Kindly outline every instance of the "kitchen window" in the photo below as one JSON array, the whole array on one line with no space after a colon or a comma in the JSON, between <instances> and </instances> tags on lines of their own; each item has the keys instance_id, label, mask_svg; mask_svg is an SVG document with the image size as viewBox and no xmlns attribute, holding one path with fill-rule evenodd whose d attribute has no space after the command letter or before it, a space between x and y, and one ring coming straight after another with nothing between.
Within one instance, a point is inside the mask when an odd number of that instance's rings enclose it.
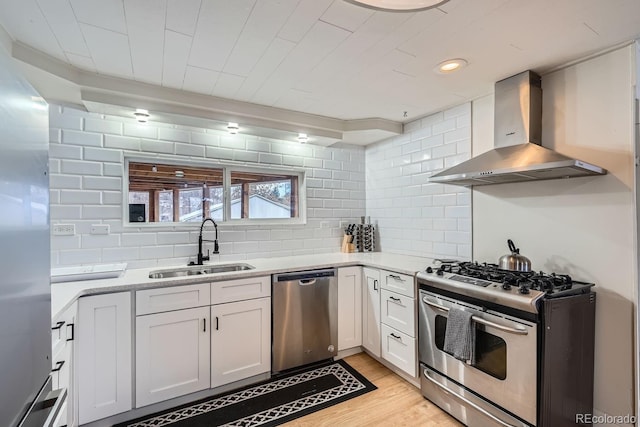
<instances>
[{"instance_id":1,"label":"kitchen window","mask_svg":"<svg viewBox=\"0 0 640 427\"><path fill-rule=\"evenodd\" d=\"M248 223L304 223L304 199L301 195L304 184L304 170L244 166L220 163L206 164L196 164L168 159L132 159L126 159L126 196L128 212L125 212L125 222L137 225L144 223L155 224L198 223L208 216L219 222Z\"/></svg>"}]
</instances>

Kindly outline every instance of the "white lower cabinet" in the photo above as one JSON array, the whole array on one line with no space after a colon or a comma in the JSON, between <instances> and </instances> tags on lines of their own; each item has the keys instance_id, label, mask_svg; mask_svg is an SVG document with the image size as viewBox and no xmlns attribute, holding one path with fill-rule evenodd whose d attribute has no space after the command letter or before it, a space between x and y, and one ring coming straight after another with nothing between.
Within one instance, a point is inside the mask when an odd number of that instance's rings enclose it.
<instances>
[{"instance_id":1,"label":"white lower cabinet","mask_svg":"<svg viewBox=\"0 0 640 427\"><path fill-rule=\"evenodd\" d=\"M381 352L380 329L380 271L378 270L364 267L363 272L362 307L362 346L375 356L380 357Z\"/></svg>"},{"instance_id":2,"label":"white lower cabinet","mask_svg":"<svg viewBox=\"0 0 640 427\"><path fill-rule=\"evenodd\" d=\"M67 389L67 396L54 422L54 427L69 426L73 426L77 425L74 408L73 394L74 384L74 358L75 322L77 314L77 302L74 302L65 312L60 315L52 326L52 367L51 376L53 389Z\"/></svg>"},{"instance_id":3,"label":"white lower cabinet","mask_svg":"<svg viewBox=\"0 0 640 427\"><path fill-rule=\"evenodd\" d=\"M362 267L345 267L338 269L338 351L344 350L362 345Z\"/></svg>"},{"instance_id":4,"label":"white lower cabinet","mask_svg":"<svg viewBox=\"0 0 640 427\"><path fill-rule=\"evenodd\" d=\"M132 406L132 321L131 294L127 292L79 297L76 327L77 339L76 343L77 367L75 371L77 375L77 394L79 424L83 424L130 410Z\"/></svg>"},{"instance_id":5,"label":"white lower cabinet","mask_svg":"<svg viewBox=\"0 0 640 427\"><path fill-rule=\"evenodd\" d=\"M381 325L382 343L382 358L390 362L399 368L412 376L416 377L416 339L384 324Z\"/></svg>"},{"instance_id":6,"label":"white lower cabinet","mask_svg":"<svg viewBox=\"0 0 640 427\"><path fill-rule=\"evenodd\" d=\"M139 407L209 388L210 384L210 311L208 306L146 315L136 317L136 406Z\"/></svg>"},{"instance_id":7,"label":"white lower cabinet","mask_svg":"<svg viewBox=\"0 0 640 427\"><path fill-rule=\"evenodd\" d=\"M271 305L270 298L260 298L211 306L212 329L211 334L211 387L216 387L256 375L269 372L271 367L270 357L271 351Z\"/></svg>"}]
</instances>

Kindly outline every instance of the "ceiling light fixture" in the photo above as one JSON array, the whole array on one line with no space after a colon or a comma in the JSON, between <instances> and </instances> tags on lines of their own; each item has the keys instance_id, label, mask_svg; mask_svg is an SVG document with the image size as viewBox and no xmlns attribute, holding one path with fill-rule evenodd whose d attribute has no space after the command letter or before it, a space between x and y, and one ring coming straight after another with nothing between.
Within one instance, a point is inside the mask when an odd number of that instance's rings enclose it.
<instances>
[{"instance_id":1,"label":"ceiling light fixture","mask_svg":"<svg viewBox=\"0 0 640 427\"><path fill-rule=\"evenodd\" d=\"M346 0L349 2L361 6L377 10L401 12L412 12L424 10L437 7L449 1L450 0Z\"/></svg>"},{"instance_id":2,"label":"ceiling light fixture","mask_svg":"<svg viewBox=\"0 0 640 427\"><path fill-rule=\"evenodd\" d=\"M238 133L239 129L238 123L230 122L229 122L226 128L229 134L234 135Z\"/></svg>"},{"instance_id":3,"label":"ceiling light fixture","mask_svg":"<svg viewBox=\"0 0 640 427\"><path fill-rule=\"evenodd\" d=\"M434 71L440 74L447 74L455 72L460 70L468 65L468 63L465 59L459 58L454 58L456 59L451 59L444 61L440 63L435 67Z\"/></svg>"},{"instance_id":4,"label":"ceiling light fixture","mask_svg":"<svg viewBox=\"0 0 640 427\"><path fill-rule=\"evenodd\" d=\"M299 133L297 138L298 142L303 143L303 144L308 142L309 140L308 135L305 133Z\"/></svg>"},{"instance_id":5,"label":"ceiling light fixture","mask_svg":"<svg viewBox=\"0 0 640 427\"><path fill-rule=\"evenodd\" d=\"M138 122L141 123L145 123L147 122L150 115L149 114L148 110L144 109L136 109L136 110L133 114Z\"/></svg>"},{"instance_id":6,"label":"ceiling light fixture","mask_svg":"<svg viewBox=\"0 0 640 427\"><path fill-rule=\"evenodd\" d=\"M155 165L153 165L151 170L153 171L151 172L155 172L153 173L157 172L157 166Z\"/></svg>"}]
</instances>

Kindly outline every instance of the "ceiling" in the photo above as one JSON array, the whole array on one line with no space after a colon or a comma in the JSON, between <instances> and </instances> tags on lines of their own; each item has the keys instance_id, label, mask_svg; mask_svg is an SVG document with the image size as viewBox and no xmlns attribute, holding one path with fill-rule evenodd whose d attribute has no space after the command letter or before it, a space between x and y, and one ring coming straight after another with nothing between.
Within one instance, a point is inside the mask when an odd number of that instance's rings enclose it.
<instances>
[{"instance_id":1,"label":"ceiling","mask_svg":"<svg viewBox=\"0 0 640 427\"><path fill-rule=\"evenodd\" d=\"M259 127L322 134L331 141L359 139L365 143L402 132L401 124L492 92L494 82L529 68L542 73L640 37L640 0L451 0L439 7L415 13L398 13L370 10L342 0L6 0L0 2L0 23L9 35L14 57L65 80L78 94L67 100L102 106L103 111L121 114L145 100L159 112L219 120L252 121ZM444 75L433 72L437 63L450 58L465 58L470 65L455 74ZM65 96L42 83L45 97L57 99Z\"/></svg>"}]
</instances>

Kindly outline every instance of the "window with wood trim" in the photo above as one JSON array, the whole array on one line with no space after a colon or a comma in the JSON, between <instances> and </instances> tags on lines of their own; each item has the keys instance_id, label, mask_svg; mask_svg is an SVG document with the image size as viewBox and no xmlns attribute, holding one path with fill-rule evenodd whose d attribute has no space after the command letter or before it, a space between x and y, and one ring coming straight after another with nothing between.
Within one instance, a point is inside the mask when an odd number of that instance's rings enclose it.
<instances>
[{"instance_id":1,"label":"window with wood trim","mask_svg":"<svg viewBox=\"0 0 640 427\"><path fill-rule=\"evenodd\" d=\"M301 208L300 191L302 172L297 172L246 167L220 166L194 166L128 161L128 188L129 222L170 223L200 222L206 217L210 217L217 221L234 220L268 220L295 219L301 217Z\"/></svg>"}]
</instances>

